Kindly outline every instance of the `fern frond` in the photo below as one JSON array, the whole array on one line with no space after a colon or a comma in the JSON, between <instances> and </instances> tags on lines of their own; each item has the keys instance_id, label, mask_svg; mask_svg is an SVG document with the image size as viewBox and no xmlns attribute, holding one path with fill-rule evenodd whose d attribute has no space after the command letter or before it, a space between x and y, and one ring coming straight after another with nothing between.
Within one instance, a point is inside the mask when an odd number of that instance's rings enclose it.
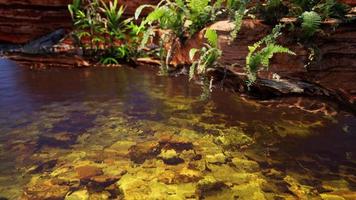
<instances>
[{"instance_id":1,"label":"fern frond","mask_svg":"<svg viewBox=\"0 0 356 200\"><path fill-rule=\"evenodd\" d=\"M243 18L245 14L246 6L244 5L243 7L242 5L238 11L235 11L234 18L234 24L235 26L233 30L230 34L231 36L231 40L234 41L237 37L238 34L241 29L243 21Z\"/></svg>"},{"instance_id":2,"label":"fern frond","mask_svg":"<svg viewBox=\"0 0 356 200\"><path fill-rule=\"evenodd\" d=\"M286 53L291 55L295 55L296 54L287 48L279 45L274 44L270 44L268 45L262 49L260 55L261 53L261 64L262 66L267 68L269 66L269 62L272 57L277 53Z\"/></svg>"},{"instance_id":3,"label":"fern frond","mask_svg":"<svg viewBox=\"0 0 356 200\"><path fill-rule=\"evenodd\" d=\"M216 48L218 45L218 36L216 31L212 29L207 29L205 33L204 38L206 38L207 39L209 44L213 47Z\"/></svg>"},{"instance_id":4,"label":"fern frond","mask_svg":"<svg viewBox=\"0 0 356 200\"><path fill-rule=\"evenodd\" d=\"M146 22L151 23L152 23L158 20L168 13L169 11L167 7L165 6L161 7L159 7L154 10L150 13L148 15L145 20Z\"/></svg>"},{"instance_id":5,"label":"fern frond","mask_svg":"<svg viewBox=\"0 0 356 200\"><path fill-rule=\"evenodd\" d=\"M321 16L317 13L313 11L307 12L309 11L305 11L301 16L302 20L302 29L305 35L305 36L309 37L313 36L318 29L319 29L321 22Z\"/></svg>"}]
</instances>

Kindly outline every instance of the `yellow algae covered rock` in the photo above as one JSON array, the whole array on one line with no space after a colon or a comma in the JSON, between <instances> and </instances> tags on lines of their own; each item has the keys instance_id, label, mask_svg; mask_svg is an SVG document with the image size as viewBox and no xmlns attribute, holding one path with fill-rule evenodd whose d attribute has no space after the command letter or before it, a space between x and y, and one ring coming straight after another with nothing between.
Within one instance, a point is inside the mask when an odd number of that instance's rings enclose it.
<instances>
[{"instance_id":1,"label":"yellow algae covered rock","mask_svg":"<svg viewBox=\"0 0 356 200\"><path fill-rule=\"evenodd\" d=\"M79 190L67 195L65 198L65 200L89 200L89 192L86 190Z\"/></svg>"},{"instance_id":2,"label":"yellow algae covered rock","mask_svg":"<svg viewBox=\"0 0 356 200\"><path fill-rule=\"evenodd\" d=\"M257 162L249 160L246 158L242 158L234 157L233 159L232 157L232 162L237 169L242 171L253 172L257 172L260 168Z\"/></svg>"},{"instance_id":3,"label":"yellow algae covered rock","mask_svg":"<svg viewBox=\"0 0 356 200\"><path fill-rule=\"evenodd\" d=\"M204 178L197 183L197 188L200 195L205 195L203 194L209 192L219 190L227 185L224 184L224 182L218 180L213 176L205 176Z\"/></svg>"},{"instance_id":4,"label":"yellow algae covered rock","mask_svg":"<svg viewBox=\"0 0 356 200\"><path fill-rule=\"evenodd\" d=\"M55 184L52 180L48 179L43 179L40 177L33 177L30 182L26 187L23 194L23 199L28 200L32 200L53 199L64 199L64 198L69 191L71 187L64 185L59 185Z\"/></svg>"},{"instance_id":5,"label":"yellow algae covered rock","mask_svg":"<svg viewBox=\"0 0 356 200\"><path fill-rule=\"evenodd\" d=\"M262 190L261 189L261 179L257 179L257 180L249 182L250 183L240 185L236 185L231 189L234 191L234 195L235 199L244 200L265 200L266 198Z\"/></svg>"},{"instance_id":6,"label":"yellow algae covered rock","mask_svg":"<svg viewBox=\"0 0 356 200\"><path fill-rule=\"evenodd\" d=\"M344 200L346 199L342 197L337 195L331 194L325 194L327 193L319 195L321 196L322 200Z\"/></svg>"},{"instance_id":7,"label":"yellow algae covered rock","mask_svg":"<svg viewBox=\"0 0 356 200\"><path fill-rule=\"evenodd\" d=\"M115 156L117 156L128 157L130 150L131 147L136 144L136 142L130 141L118 141L112 145L104 150L106 152L113 152Z\"/></svg>"},{"instance_id":8,"label":"yellow algae covered rock","mask_svg":"<svg viewBox=\"0 0 356 200\"><path fill-rule=\"evenodd\" d=\"M161 158L164 162L165 164L172 165L176 165L184 162L185 161L181 158L179 156L175 150L174 149L171 149L167 150L162 150L160 154L159 153L158 158Z\"/></svg>"},{"instance_id":9,"label":"yellow algae covered rock","mask_svg":"<svg viewBox=\"0 0 356 200\"><path fill-rule=\"evenodd\" d=\"M300 199L305 200L309 199L313 197L318 196L315 192L312 187L300 184L296 179L291 176L286 176L284 179L284 180L288 185L289 190L296 196Z\"/></svg>"},{"instance_id":10,"label":"yellow algae covered rock","mask_svg":"<svg viewBox=\"0 0 356 200\"><path fill-rule=\"evenodd\" d=\"M157 141L148 141L144 142L138 143L137 144L131 147L130 146L129 153L130 159L134 162L138 164L143 164L146 159L150 159L155 157L156 156L160 153L160 149L159 145Z\"/></svg>"},{"instance_id":11,"label":"yellow algae covered rock","mask_svg":"<svg viewBox=\"0 0 356 200\"><path fill-rule=\"evenodd\" d=\"M215 138L214 139L215 142L222 145L223 147L236 150L237 149L243 148L248 146L254 143L254 140L250 137L248 135L244 134L242 130L236 127L232 127L223 131L223 133L219 136Z\"/></svg>"},{"instance_id":12,"label":"yellow algae covered rock","mask_svg":"<svg viewBox=\"0 0 356 200\"><path fill-rule=\"evenodd\" d=\"M89 200L106 200L110 199L111 194L110 193L105 191L106 192L96 193L90 194Z\"/></svg>"},{"instance_id":13,"label":"yellow algae covered rock","mask_svg":"<svg viewBox=\"0 0 356 200\"><path fill-rule=\"evenodd\" d=\"M206 158L205 158L208 163L215 164L222 164L226 163L227 158L226 157L223 153L216 153L218 154L211 155L207 155Z\"/></svg>"}]
</instances>

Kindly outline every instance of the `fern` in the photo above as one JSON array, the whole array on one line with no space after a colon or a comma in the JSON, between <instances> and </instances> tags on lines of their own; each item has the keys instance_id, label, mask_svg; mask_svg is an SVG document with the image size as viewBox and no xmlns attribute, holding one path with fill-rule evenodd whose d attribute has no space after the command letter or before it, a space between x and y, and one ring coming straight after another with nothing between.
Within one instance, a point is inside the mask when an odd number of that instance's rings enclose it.
<instances>
[{"instance_id":1,"label":"fern","mask_svg":"<svg viewBox=\"0 0 356 200\"><path fill-rule=\"evenodd\" d=\"M301 26L304 33L306 37L310 37L314 35L318 30L320 26L321 22L321 18L319 14L313 11L305 11L301 16L302 20L302 24Z\"/></svg>"},{"instance_id":2,"label":"fern","mask_svg":"<svg viewBox=\"0 0 356 200\"><path fill-rule=\"evenodd\" d=\"M283 26L279 25L277 25L272 31L272 33L254 44L253 46L249 46L249 52L246 58L246 65L245 69L247 74L248 81L248 85L249 85L253 84L256 80L257 78L257 74L261 67L266 68L268 68L270 63L270 59L277 53L285 53L293 55L295 55L296 54L288 49L288 48L275 44L276 39L280 35L280 31ZM263 45L266 47L262 48L262 46Z\"/></svg>"},{"instance_id":3,"label":"fern","mask_svg":"<svg viewBox=\"0 0 356 200\"><path fill-rule=\"evenodd\" d=\"M207 29L204 36L208 41L211 46L215 48L217 48L218 44L218 36L215 30L209 29Z\"/></svg>"},{"instance_id":4,"label":"fern","mask_svg":"<svg viewBox=\"0 0 356 200\"><path fill-rule=\"evenodd\" d=\"M243 18L245 14L246 9L246 5L242 5L239 10L235 11L234 16L234 28L231 32L230 34L231 38L231 42L232 41L236 40L238 34L241 29L243 21Z\"/></svg>"}]
</instances>

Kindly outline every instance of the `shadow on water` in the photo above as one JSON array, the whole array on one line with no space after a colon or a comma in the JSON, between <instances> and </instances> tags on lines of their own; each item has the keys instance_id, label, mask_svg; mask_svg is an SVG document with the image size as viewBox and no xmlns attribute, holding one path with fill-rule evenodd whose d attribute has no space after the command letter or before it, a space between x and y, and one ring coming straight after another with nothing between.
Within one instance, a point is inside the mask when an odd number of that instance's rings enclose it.
<instances>
[{"instance_id":1,"label":"shadow on water","mask_svg":"<svg viewBox=\"0 0 356 200\"><path fill-rule=\"evenodd\" d=\"M211 101L199 102L200 90L199 86L189 83L186 77L169 78L157 76L155 70L148 67L143 69L118 68L64 69L58 68L36 71L21 67L8 60L0 60L0 200L4 196L8 198L18 197L25 190L30 194L33 189L30 181L37 174L47 176L68 165L68 169L74 169L78 163L93 162L97 164L109 160L111 164L127 159L153 162L163 159L165 163L184 165L186 158L172 158L166 161L160 153L173 149L182 157L184 152L179 145L188 146L201 154L193 156L189 164L190 168L204 161L209 169L199 172L205 175L210 173L224 185L220 192L232 195L236 190L240 195L244 194L237 185L242 183L232 183L230 179L214 174L217 166L229 173L231 166L235 165L234 172L242 167L234 161L244 158L243 163L258 162L259 169L252 173L271 184L263 184L253 190L275 197L316 197L320 194L329 193L351 198L356 188L356 117L346 113L338 113L331 116L324 113L311 113L292 106L272 106L246 100L231 94L218 90L213 92ZM224 161L210 161L205 154L220 150L228 158ZM117 151L127 147L113 147L119 141L120 144L134 143L126 156L117 158ZM189 143L166 141L164 134L178 135L186 140L194 140ZM153 149L139 156L149 145L155 145ZM201 175L193 181L206 180ZM161 164L151 164L158 170ZM203 192L200 187L201 195L209 195Z\"/></svg>"}]
</instances>

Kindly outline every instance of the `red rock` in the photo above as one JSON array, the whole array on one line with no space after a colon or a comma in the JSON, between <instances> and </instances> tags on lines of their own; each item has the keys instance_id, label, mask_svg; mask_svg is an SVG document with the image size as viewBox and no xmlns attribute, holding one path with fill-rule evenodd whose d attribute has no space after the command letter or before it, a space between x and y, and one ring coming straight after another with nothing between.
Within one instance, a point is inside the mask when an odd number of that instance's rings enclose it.
<instances>
[{"instance_id":1,"label":"red rock","mask_svg":"<svg viewBox=\"0 0 356 200\"><path fill-rule=\"evenodd\" d=\"M72 22L67 9L68 4L72 3L72 0L0 0L0 43L4 42L21 44L29 42L29 41L54 31L60 28L70 29L72 26ZM125 5L126 9L125 14L132 16L139 5L146 4L154 4L158 2L157 0L119 0L119 4Z\"/></svg>"}]
</instances>

